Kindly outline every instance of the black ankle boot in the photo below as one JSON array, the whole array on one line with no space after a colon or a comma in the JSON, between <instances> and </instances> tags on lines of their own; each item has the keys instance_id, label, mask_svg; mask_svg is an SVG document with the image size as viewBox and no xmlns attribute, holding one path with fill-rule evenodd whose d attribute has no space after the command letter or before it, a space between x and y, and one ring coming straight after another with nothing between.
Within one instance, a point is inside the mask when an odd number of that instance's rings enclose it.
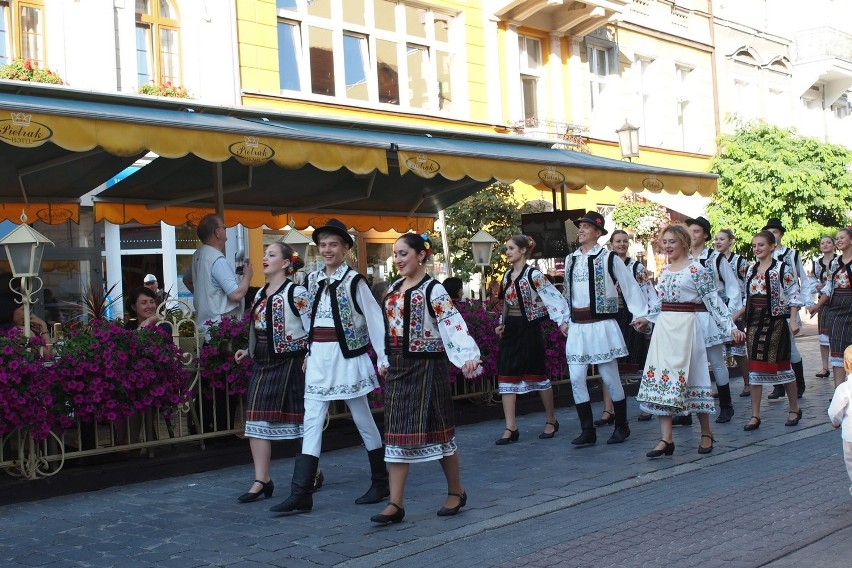
<instances>
[{"instance_id":1,"label":"black ankle boot","mask_svg":"<svg viewBox=\"0 0 852 568\"><path fill-rule=\"evenodd\" d=\"M355 504L373 504L381 502L390 495L388 473L384 459L385 452L384 447L373 450L369 450L368 455L371 472L371 485L365 494L355 500Z\"/></svg>"},{"instance_id":2,"label":"black ankle boot","mask_svg":"<svg viewBox=\"0 0 852 568\"><path fill-rule=\"evenodd\" d=\"M720 410L719 415L716 420L717 423L725 423L729 422L734 414L730 389L730 384L726 385L722 385L718 386Z\"/></svg>"},{"instance_id":3,"label":"black ankle boot","mask_svg":"<svg viewBox=\"0 0 852 568\"><path fill-rule=\"evenodd\" d=\"M613 444L622 443L630 436L631 432L628 425L626 404L626 400L614 401L615 428L611 437L607 440L607 444Z\"/></svg>"},{"instance_id":4,"label":"black ankle boot","mask_svg":"<svg viewBox=\"0 0 852 568\"><path fill-rule=\"evenodd\" d=\"M791 363L792 370L793 370L796 381L797 391L797 398L801 399L804 393L806 388L803 369L803 363L804 362L800 361L796 363Z\"/></svg>"},{"instance_id":5,"label":"black ankle boot","mask_svg":"<svg viewBox=\"0 0 852 568\"><path fill-rule=\"evenodd\" d=\"M771 394L768 395L768 400L776 401L787 396L783 385L775 385Z\"/></svg>"},{"instance_id":6,"label":"black ankle boot","mask_svg":"<svg viewBox=\"0 0 852 568\"><path fill-rule=\"evenodd\" d=\"M596 444L596 430L593 423L594 419L590 402L586 402L575 405L582 429L581 434L572 441L572 444L578 447L584 447Z\"/></svg>"},{"instance_id":7,"label":"black ankle boot","mask_svg":"<svg viewBox=\"0 0 852 568\"><path fill-rule=\"evenodd\" d=\"M288 513L296 511L301 512L306 512L312 510L312 494L314 490L314 483L318 466L319 458L308 454L302 454L297 457L294 467L294 471L291 486L291 494L286 500L279 504L270 508L270 511L284 513Z\"/></svg>"}]
</instances>

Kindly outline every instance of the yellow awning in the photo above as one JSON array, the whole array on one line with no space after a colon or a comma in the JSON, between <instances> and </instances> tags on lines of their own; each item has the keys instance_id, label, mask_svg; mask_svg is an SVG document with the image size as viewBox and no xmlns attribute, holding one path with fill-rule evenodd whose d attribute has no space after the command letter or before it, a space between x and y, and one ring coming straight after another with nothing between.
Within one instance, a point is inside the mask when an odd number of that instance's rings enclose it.
<instances>
[{"instance_id":1,"label":"yellow awning","mask_svg":"<svg viewBox=\"0 0 852 568\"><path fill-rule=\"evenodd\" d=\"M26 214L28 224L39 220L52 225L62 223L69 220L79 224L79 205L76 203L34 203L32 202L28 204L22 203L0 203L0 221L5 220L9 220L18 223L20 222L22 213Z\"/></svg>"}]
</instances>

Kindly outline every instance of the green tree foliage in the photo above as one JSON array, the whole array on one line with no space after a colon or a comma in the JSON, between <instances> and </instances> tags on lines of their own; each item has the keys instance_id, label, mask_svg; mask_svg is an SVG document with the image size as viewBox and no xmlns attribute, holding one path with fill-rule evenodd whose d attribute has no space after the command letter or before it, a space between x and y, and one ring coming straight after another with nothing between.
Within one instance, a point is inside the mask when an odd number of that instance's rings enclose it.
<instances>
[{"instance_id":1,"label":"green tree foliage","mask_svg":"<svg viewBox=\"0 0 852 568\"><path fill-rule=\"evenodd\" d=\"M816 253L821 235L834 235L837 229L848 224L852 186L852 152L842 147L797 135L792 131L757 122L739 126L734 134L722 136L719 143L720 153L713 159L711 171L719 174L718 189L709 206L709 218L715 228L730 227L738 237L736 244L738 252L750 255L751 236L762 228L769 217L779 217L787 230L784 237L784 244L808 252Z\"/></svg>"},{"instance_id":2,"label":"green tree foliage","mask_svg":"<svg viewBox=\"0 0 852 568\"><path fill-rule=\"evenodd\" d=\"M469 239L481 229L484 229L499 241L492 252L491 267L487 272L489 279L496 268L499 272L505 265L505 259L502 252L502 245L510 237L520 231L520 203L515 196L513 186L503 183L495 183L445 210L446 228L453 275L467 282L472 273L480 271L473 261ZM439 241L439 237L435 241L436 245Z\"/></svg>"}]
</instances>

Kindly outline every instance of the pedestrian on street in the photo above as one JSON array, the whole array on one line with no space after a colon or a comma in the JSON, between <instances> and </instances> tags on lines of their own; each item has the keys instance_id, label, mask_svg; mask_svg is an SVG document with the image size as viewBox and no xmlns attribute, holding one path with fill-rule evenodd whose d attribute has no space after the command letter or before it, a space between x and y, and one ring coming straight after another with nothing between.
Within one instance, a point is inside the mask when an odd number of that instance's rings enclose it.
<instances>
[{"instance_id":1,"label":"pedestrian on street","mask_svg":"<svg viewBox=\"0 0 852 568\"><path fill-rule=\"evenodd\" d=\"M802 265L800 252L795 249L782 245L785 229L779 218L769 218L762 230L769 230L775 237L775 249L773 253L774 257L788 265L792 270L800 291L804 293L812 289L812 285L809 278ZM801 399L806 389L802 358L797 346L795 337L791 335L791 363L797 386L797 397ZM768 396L769 400L776 401L785 395L785 389L780 385L776 385L772 393ZM842 350L838 355L841 381L842 381ZM808 298L804 298L805 305L811 305L814 303ZM800 319L797 326L801 327Z\"/></svg>"},{"instance_id":2,"label":"pedestrian on street","mask_svg":"<svg viewBox=\"0 0 852 568\"><path fill-rule=\"evenodd\" d=\"M405 517L404 495L410 464L438 460L447 482L447 496L443 505L437 512L438 516L455 516L467 502L467 495L461 483L458 449L456 445L452 398L447 363L447 357L468 379L482 373L479 349L443 285L427 274L424 263L434 250L427 234L406 233L397 239L393 247L393 257L401 278L392 284L383 304L386 321L386 350L389 356L389 366L379 370L384 374L385 432L385 460L388 464L390 479L390 501L381 513L371 517L371 521L379 524L398 523Z\"/></svg>"},{"instance_id":3,"label":"pedestrian on street","mask_svg":"<svg viewBox=\"0 0 852 568\"><path fill-rule=\"evenodd\" d=\"M737 281L740 291L741 305L745 305L746 291L745 283L750 265L746 258L732 250L735 239L734 232L727 228L721 230L717 233L714 241L715 249L723 258L727 260ZM724 346L724 354L726 358L731 357L735 360L743 380L744 384L740 397L750 397L748 360L746 345L732 342L727 342ZM742 332L745 328L745 323L742 317L735 319L735 323Z\"/></svg>"},{"instance_id":4,"label":"pedestrian on street","mask_svg":"<svg viewBox=\"0 0 852 568\"><path fill-rule=\"evenodd\" d=\"M852 228L842 228L837 232L836 245L841 254L832 263L829 269L830 273L822 290L823 295L815 305L807 308L811 316L818 311L823 311L823 321L830 341L830 356L829 363L833 370L835 387L844 382L844 373L842 353L848 345L852 344Z\"/></svg>"},{"instance_id":5,"label":"pedestrian on street","mask_svg":"<svg viewBox=\"0 0 852 568\"><path fill-rule=\"evenodd\" d=\"M614 254L598 245L598 239L607 233L602 214L590 210L582 218L575 220L580 248L565 258L565 294L570 308L570 322L566 342L566 355L574 400L583 432L571 442L579 448L596 444L596 432L586 380L588 365L597 365L598 370L612 397L615 415L615 428L607 444L622 443L631 435L627 420L625 395L619 375L617 359L629 354L617 322L619 302L618 285L629 311L636 317L630 324L640 329L647 325L648 306L643 292L624 263Z\"/></svg>"},{"instance_id":6,"label":"pedestrian on street","mask_svg":"<svg viewBox=\"0 0 852 568\"><path fill-rule=\"evenodd\" d=\"M844 365L846 376L846 381L836 388L828 410L828 415L834 428L842 428L842 439L844 460L848 476L852 482L852 344L844 350ZM849 489L852 495L852 485Z\"/></svg>"},{"instance_id":7,"label":"pedestrian on street","mask_svg":"<svg viewBox=\"0 0 852 568\"><path fill-rule=\"evenodd\" d=\"M698 449L699 454L712 453L714 441L708 417L715 412L709 375L704 331L706 327L698 317L699 313L708 312L716 327L714 334L724 336L730 335L735 341L742 341L745 335L735 327L727 307L720 302L712 275L701 263L688 257L691 235L683 225L673 224L664 229L661 244L670 262L661 271L657 286L660 304L653 308L649 319L655 323L645 368L637 397L642 410L658 416L662 439L646 456L650 458L672 455L675 448L672 429L672 417L696 413L701 427L701 439Z\"/></svg>"},{"instance_id":8,"label":"pedestrian on street","mask_svg":"<svg viewBox=\"0 0 852 568\"><path fill-rule=\"evenodd\" d=\"M252 371L247 393L245 435L249 440L254 467L254 481L248 492L237 498L239 502L254 502L262 496L271 497L275 488L269 472L273 440L301 439L303 433L305 377L302 367L307 350L307 331L310 327L310 305L306 288L293 283L289 277L305 264L290 246L282 242L274 242L267 247L262 262L263 272L267 281L266 285L256 293L251 310L248 349L240 349L234 354L237 362L249 355L252 359Z\"/></svg>"},{"instance_id":9,"label":"pedestrian on street","mask_svg":"<svg viewBox=\"0 0 852 568\"><path fill-rule=\"evenodd\" d=\"M289 498L269 510L276 512L306 512L312 509L314 488L321 448L323 426L332 400L345 400L367 450L371 473L371 485L367 492L356 500L355 504L371 504L380 502L389 495L388 474L385 466L381 435L373 418L367 396L380 385L368 351L371 344L376 354L379 368L388 366L384 345L384 324L382 312L369 287L366 278L346 264L345 259L354 241L343 222L330 218L327 223L314 231L312 237L325 264L324 268L309 275L307 288L312 307L308 341L308 354L305 360L305 408L302 452L296 459Z\"/></svg>"},{"instance_id":10,"label":"pedestrian on street","mask_svg":"<svg viewBox=\"0 0 852 568\"><path fill-rule=\"evenodd\" d=\"M692 219L687 219L686 223L691 239L690 257L696 260L707 270L714 282L715 288L722 304L732 314L742 309L742 294L737 277L728 262L718 251L709 249L706 245L712 234L710 222L702 216ZM729 381L729 373L724 354L725 343L732 341L730 335L722 333L714 320L708 312L703 311L696 314L703 328L707 357L712 369L718 392L720 411L716 423L726 423L730 421L734 413ZM692 425L691 415L675 420L675 424Z\"/></svg>"},{"instance_id":11,"label":"pedestrian on street","mask_svg":"<svg viewBox=\"0 0 852 568\"><path fill-rule=\"evenodd\" d=\"M782 385L788 395L789 413L785 426L797 426L802 416L796 395L795 377L790 362L791 347L789 338L799 333L798 312L802 300L797 281L790 266L773 257L774 235L768 231L761 231L752 238L752 247L756 262L750 270L746 282L747 299L746 307L736 313L735 318L745 315L749 361L749 376L751 387L751 417L744 427L745 432L758 429L761 424L760 406L764 385Z\"/></svg>"},{"instance_id":12,"label":"pedestrian on street","mask_svg":"<svg viewBox=\"0 0 852 568\"><path fill-rule=\"evenodd\" d=\"M649 346L650 328L641 333L629 324L635 319L627 308L620 288L617 284L619 299L619 305L617 321L628 350L628 355L618 359L619 374L641 373L644 366ZM610 240L611 249L625 264L645 294L648 305L656 302L656 292L643 264L627 255L629 247L629 236L626 231L618 229L612 232ZM613 403L606 384L602 384L602 394L604 409L600 419L594 421L594 426L601 426L614 423L615 416ZM651 415L646 413L640 413L639 421L647 421L651 419Z\"/></svg>"},{"instance_id":13,"label":"pedestrian on street","mask_svg":"<svg viewBox=\"0 0 852 568\"><path fill-rule=\"evenodd\" d=\"M505 445L519 440L519 434L516 422L516 399L518 395L538 391L546 413L546 424L539 438L552 439L560 426L555 415L553 395L550 380L546 375L544 338L541 323L548 317L558 325L563 335L567 334L569 317L567 304L564 298L539 269L527 265L527 261L535 247L535 241L527 235L515 235L506 242L506 257L511 266L502 279L501 297L503 301L501 320L495 331L501 337L498 364L498 391L501 396L505 422L504 434L496 440L496 445Z\"/></svg>"},{"instance_id":14,"label":"pedestrian on street","mask_svg":"<svg viewBox=\"0 0 852 568\"><path fill-rule=\"evenodd\" d=\"M836 248L835 239L830 236L822 236L819 246L822 256L813 263L813 283L814 287L810 294L816 293L818 299L823 295L822 290L830 274L830 267L832 262L837 256L835 252ZM819 309L817 313L820 351L822 363L822 369L815 376L819 378L827 378L832 374L829 363L830 343L827 330L824 323L823 309Z\"/></svg>"}]
</instances>

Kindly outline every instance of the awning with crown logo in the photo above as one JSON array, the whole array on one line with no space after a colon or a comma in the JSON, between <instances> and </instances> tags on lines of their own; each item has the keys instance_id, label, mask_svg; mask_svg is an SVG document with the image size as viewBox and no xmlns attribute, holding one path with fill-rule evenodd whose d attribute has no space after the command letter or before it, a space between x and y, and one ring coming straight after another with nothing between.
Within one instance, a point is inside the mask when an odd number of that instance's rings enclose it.
<instances>
[{"instance_id":1,"label":"awning with crown logo","mask_svg":"<svg viewBox=\"0 0 852 568\"><path fill-rule=\"evenodd\" d=\"M497 181L511 183L517 180L542 188L565 189L593 188L709 195L715 191L716 176L620 161L551 147L548 143L514 136L438 133L391 125L373 125L283 115L265 111L207 106L191 101L177 101L133 95L106 95L0 81L0 203L4 205L0 212L16 222L21 202L37 208L48 222L60 222L67 211L76 220L79 199L94 190L95 219L121 224L126 222L183 224L222 208L226 223L280 228L287 224L301 228L336 217L358 230L423 230L431 227L437 212ZM102 190L106 182L150 151L158 155L149 164Z\"/></svg>"}]
</instances>

